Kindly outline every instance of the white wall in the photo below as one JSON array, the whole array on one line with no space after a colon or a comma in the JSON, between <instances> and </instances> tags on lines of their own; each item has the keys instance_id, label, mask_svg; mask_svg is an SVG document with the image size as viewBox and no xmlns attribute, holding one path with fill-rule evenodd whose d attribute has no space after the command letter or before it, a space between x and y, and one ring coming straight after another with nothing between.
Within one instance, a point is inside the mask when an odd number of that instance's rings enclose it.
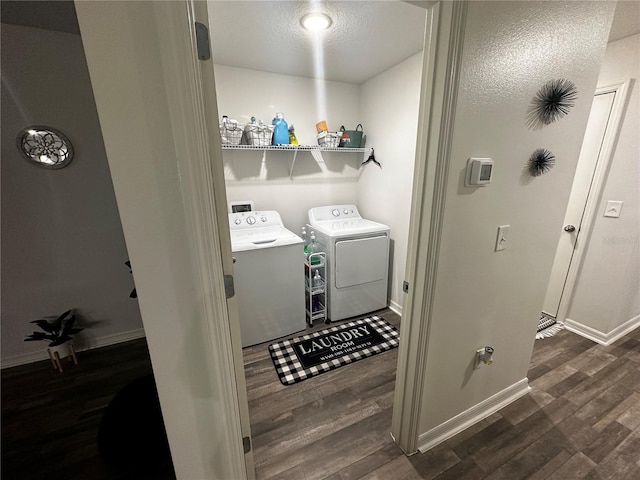
<instances>
[{"instance_id":1,"label":"white wall","mask_svg":"<svg viewBox=\"0 0 640 480\"><path fill-rule=\"evenodd\" d=\"M401 309L403 300L402 283L405 278L405 270L408 240L408 235L416 141L422 67L422 51L361 85L361 108L363 124L366 128L367 144L374 147L376 159L382 163L382 169L373 164L368 164L359 179L357 204L363 216L389 225L393 244L390 297L392 307Z\"/></svg>"},{"instance_id":2,"label":"white wall","mask_svg":"<svg viewBox=\"0 0 640 480\"><path fill-rule=\"evenodd\" d=\"M423 389L423 403L419 431L426 432L526 378L537 325L593 94L615 4L604 2L524 2L469 2L445 205L444 220ZM554 78L566 78L576 82L579 94L577 104L566 118L541 130L529 130L524 122L530 99L544 83ZM494 179L490 186L473 189L464 188L463 176L467 159L473 156L494 158L495 164ZM557 164L549 173L528 183L520 180L529 155L540 146L551 150L557 156ZM494 365L473 371L474 352L485 344L495 347ZM509 242L505 251L494 253L497 226L511 224Z\"/></svg>"},{"instance_id":3,"label":"white wall","mask_svg":"<svg viewBox=\"0 0 640 480\"><path fill-rule=\"evenodd\" d=\"M608 44L597 86L605 86L634 78L628 105L602 196L598 204L595 222L585 248L583 260L567 317L576 322L606 334L628 321L640 317L640 146L638 133L640 129L640 97L638 83L640 76L640 33ZM624 200L620 218L607 218L603 215L608 200Z\"/></svg>"},{"instance_id":4,"label":"white wall","mask_svg":"<svg viewBox=\"0 0 640 480\"><path fill-rule=\"evenodd\" d=\"M297 233L308 222L307 211L312 207L337 203L357 203L357 183L361 154L324 153L325 165L319 166L309 152L299 152L296 158L293 174L290 178L290 170L294 155L290 152L267 152L266 161L262 163L262 152L224 151L228 201L254 200L256 210L275 210L279 212L286 227ZM215 77L218 100L218 112L242 123L248 122L252 116L269 124L277 112L283 112L286 122L294 125L297 138L301 145L317 145L315 124L322 119L326 120L330 131L338 131L341 125L352 129L360 121L359 86L340 82L322 82L327 93L325 102L316 97L317 82L312 79L282 75L215 64ZM324 109L326 116L319 116Z\"/></svg>"},{"instance_id":5,"label":"white wall","mask_svg":"<svg viewBox=\"0 0 640 480\"><path fill-rule=\"evenodd\" d=\"M86 329L77 338L77 346L88 347L111 343L144 335L137 300L128 297L134 286L133 277L124 263L128 258L80 36L26 27L2 24L2 288L2 367L46 357L46 344L42 342L23 342L24 337L36 330L28 321L46 316L59 314L70 308L76 308ZM16 149L15 139L20 129L30 125L47 125L59 129L69 137L75 150L75 158L69 166L60 170L46 170L28 163Z\"/></svg>"}]
</instances>

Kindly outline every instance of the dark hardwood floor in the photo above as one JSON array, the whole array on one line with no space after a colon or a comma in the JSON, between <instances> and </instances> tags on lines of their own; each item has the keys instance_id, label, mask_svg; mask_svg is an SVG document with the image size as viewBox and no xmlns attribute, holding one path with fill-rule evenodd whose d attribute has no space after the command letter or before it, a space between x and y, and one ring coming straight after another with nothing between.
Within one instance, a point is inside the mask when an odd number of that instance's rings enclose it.
<instances>
[{"instance_id":1,"label":"dark hardwood floor","mask_svg":"<svg viewBox=\"0 0 640 480\"><path fill-rule=\"evenodd\" d=\"M640 332L640 328L606 348L565 330L552 337L536 341L528 377L532 390L529 394L425 454L405 457L389 436L397 354L396 349L289 386L280 385L267 351L268 343L245 349L245 364L257 479L300 480L324 479L335 480L375 479L390 480L554 479L628 480L640 478ZM377 312L392 323L399 325L400 318L391 311Z\"/></svg>"},{"instance_id":2,"label":"dark hardwood floor","mask_svg":"<svg viewBox=\"0 0 640 480\"><path fill-rule=\"evenodd\" d=\"M78 353L79 365L74 365L63 360L63 373L56 372L48 360L2 370L2 455L1 476L3 480L63 480L105 480L109 479L128 480L152 479L157 480L175 478L172 468L156 462L141 469L115 468L99 455L97 440L98 430L105 411L116 395L125 387L152 373L150 359L145 338L115 345Z\"/></svg>"},{"instance_id":3,"label":"dark hardwood floor","mask_svg":"<svg viewBox=\"0 0 640 480\"><path fill-rule=\"evenodd\" d=\"M389 437L397 349L366 359L287 387L280 384L267 351L268 343L244 349L257 478L286 480L417 479L453 480L478 479L628 480L640 478L640 328L606 348L566 331L536 342L529 375L533 392L425 454L405 457ZM2 370L2 480L55 479L136 479L162 480L172 475L155 471L114 473L99 457L96 436L103 413L117 392L134 380L152 373L145 339L79 353L79 366L69 365L62 374L55 372L48 361ZM398 326L400 318L387 310L377 313ZM320 323L313 330L327 327Z\"/></svg>"}]
</instances>

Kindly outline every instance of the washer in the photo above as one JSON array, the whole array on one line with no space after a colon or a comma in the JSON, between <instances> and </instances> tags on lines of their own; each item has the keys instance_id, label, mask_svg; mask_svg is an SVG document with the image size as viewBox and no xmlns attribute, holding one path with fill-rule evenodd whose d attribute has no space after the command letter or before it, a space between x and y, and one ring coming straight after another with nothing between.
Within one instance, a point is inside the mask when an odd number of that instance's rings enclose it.
<instances>
[{"instance_id":1,"label":"washer","mask_svg":"<svg viewBox=\"0 0 640 480\"><path fill-rule=\"evenodd\" d=\"M328 296L327 300L328 316L331 322L364 314L387 307L388 303L388 273L390 228L386 225L362 218L355 205L332 205L312 208L308 211L309 226L314 232L322 250L327 253L328 279Z\"/></svg>"},{"instance_id":2,"label":"washer","mask_svg":"<svg viewBox=\"0 0 640 480\"><path fill-rule=\"evenodd\" d=\"M306 329L305 315L303 271L304 273L304 257L303 242L301 238L284 227L278 211L250 211L229 214L229 220L232 249L234 260L235 292L237 296L242 345L246 347L268 341Z\"/></svg>"}]
</instances>

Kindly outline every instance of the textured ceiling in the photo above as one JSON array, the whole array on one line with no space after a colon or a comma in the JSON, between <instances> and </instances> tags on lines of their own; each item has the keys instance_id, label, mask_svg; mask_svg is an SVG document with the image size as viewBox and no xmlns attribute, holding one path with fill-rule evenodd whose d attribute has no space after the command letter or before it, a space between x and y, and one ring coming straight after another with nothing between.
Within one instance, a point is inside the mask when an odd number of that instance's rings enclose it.
<instances>
[{"instance_id":1,"label":"textured ceiling","mask_svg":"<svg viewBox=\"0 0 640 480\"><path fill-rule=\"evenodd\" d=\"M617 3L616 9L609 37L609 42L617 40L640 32L640 2L637 0L624 0Z\"/></svg>"},{"instance_id":2,"label":"textured ceiling","mask_svg":"<svg viewBox=\"0 0 640 480\"><path fill-rule=\"evenodd\" d=\"M290 75L319 78L359 84L386 70L423 49L425 24L425 8L397 0L375 1L331 1L319 2L292 0L286 1L255 0L251 1L235 1L217 0L209 3L214 62L221 64ZM306 14L315 10L325 12L333 19L333 25L314 42L314 35L300 26L300 19ZM321 57L324 68L317 67L313 61Z\"/></svg>"},{"instance_id":3,"label":"textured ceiling","mask_svg":"<svg viewBox=\"0 0 640 480\"><path fill-rule=\"evenodd\" d=\"M334 18L334 24L323 39L324 78L359 84L414 54L422 48L426 7L433 2L422 0L411 1L387 0L318 1L308 0L210 0L212 40L214 44L214 59L217 63L284 74L315 77L312 37L299 26L299 19L314 8L326 11ZM2 1L0 19L4 23L15 24L79 34L73 1ZM640 2L636 0L620 0L617 5L609 40L614 41L640 32Z\"/></svg>"}]
</instances>

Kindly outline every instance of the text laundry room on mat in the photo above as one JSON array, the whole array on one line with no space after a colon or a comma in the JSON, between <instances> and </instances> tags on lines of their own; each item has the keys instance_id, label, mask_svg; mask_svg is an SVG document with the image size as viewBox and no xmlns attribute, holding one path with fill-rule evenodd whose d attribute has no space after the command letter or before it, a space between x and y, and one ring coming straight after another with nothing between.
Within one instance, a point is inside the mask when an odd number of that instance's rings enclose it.
<instances>
[{"instance_id":1,"label":"text laundry room on mat","mask_svg":"<svg viewBox=\"0 0 640 480\"><path fill-rule=\"evenodd\" d=\"M281 383L285 385L290 385L353 362L387 351L398 346L399 334L398 330L379 315L366 318L352 321L309 334L284 340L270 345L269 351Z\"/></svg>"}]
</instances>

